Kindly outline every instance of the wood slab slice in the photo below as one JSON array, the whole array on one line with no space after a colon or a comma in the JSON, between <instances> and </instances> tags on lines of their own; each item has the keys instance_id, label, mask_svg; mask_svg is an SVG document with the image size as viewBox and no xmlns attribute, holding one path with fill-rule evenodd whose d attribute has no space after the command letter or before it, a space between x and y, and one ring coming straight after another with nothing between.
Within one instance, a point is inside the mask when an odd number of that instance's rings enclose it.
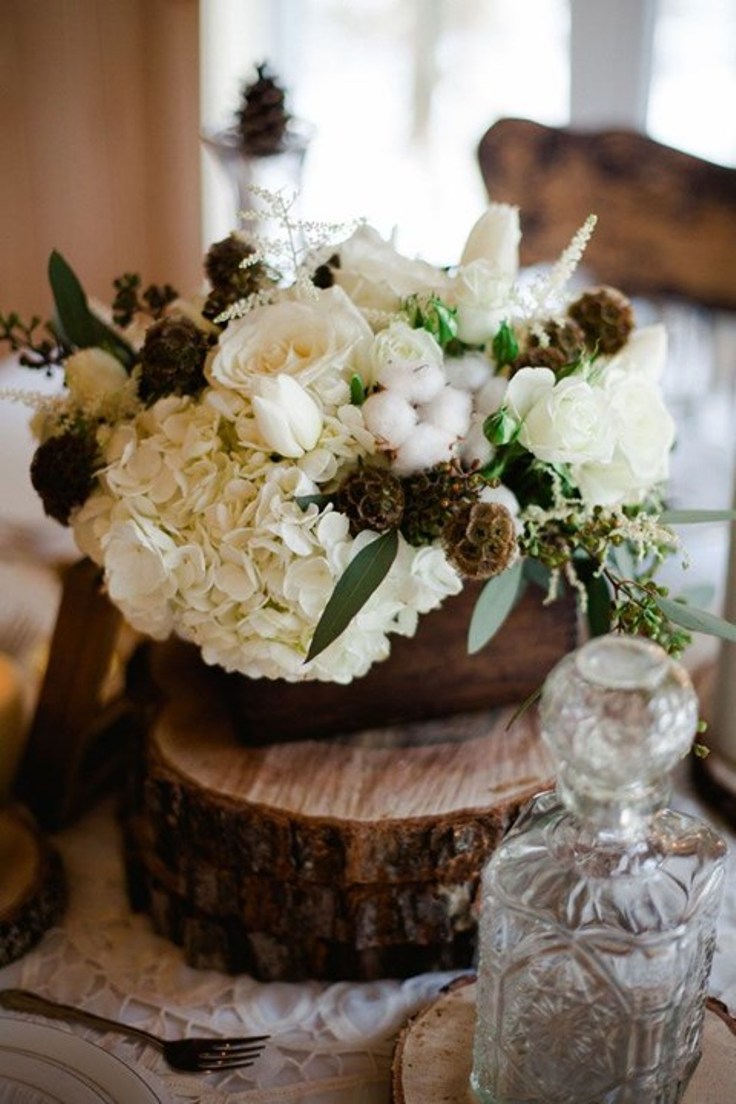
<instances>
[{"instance_id":1,"label":"wood slab slice","mask_svg":"<svg viewBox=\"0 0 736 1104\"><path fill-rule=\"evenodd\" d=\"M127 817L131 897L150 912L159 931L183 946L192 965L252 973L262 979L399 977L430 969L464 968L471 965L475 942L474 902L481 868L524 802L551 783L552 767L539 735L536 714L529 710L509 728L512 709L471 713L437 720L347 734L338 739L251 746L242 744L214 671L184 662L182 669L167 674L167 694L151 719Z\"/></svg>"},{"instance_id":2,"label":"wood slab slice","mask_svg":"<svg viewBox=\"0 0 736 1104\"><path fill-rule=\"evenodd\" d=\"M139 811L158 859L174 870L178 855L242 875L259 874L293 881L342 884L461 881L474 876L526 799L552 784L551 762L539 736L536 715L530 710L508 728L512 711L467 715L421 725L427 743L406 743L406 730L379 730L379 747L365 733L330 742L303 741L251 748L241 745L225 704L212 691L206 668L181 683L178 694L170 698L152 724L137 795Z\"/></svg>"},{"instance_id":3,"label":"wood slab slice","mask_svg":"<svg viewBox=\"0 0 736 1104\"><path fill-rule=\"evenodd\" d=\"M66 904L66 888L64 872L59 854L38 831L31 817L21 805L0 809L0 942L0 968L20 958L36 944L47 930L60 919Z\"/></svg>"},{"instance_id":4,"label":"wood slab slice","mask_svg":"<svg viewBox=\"0 0 736 1104\"><path fill-rule=\"evenodd\" d=\"M184 900L199 914L241 926L246 931L259 931L278 938L292 938L294 932L309 931L310 935L324 940L353 943L358 949L413 943L423 945L452 941L458 933L475 931L478 875L461 882L444 881L343 885L334 881L327 884L286 880L229 869L218 869L181 853L174 869L166 867L145 844L139 825L129 822L126 831L126 847L132 861L131 873L173 900Z\"/></svg>"},{"instance_id":5,"label":"wood slab slice","mask_svg":"<svg viewBox=\"0 0 736 1104\"><path fill-rule=\"evenodd\" d=\"M475 981L467 976L455 983L410 1021L398 1038L392 1065L392 1104L478 1104L478 1099L470 1088L469 1079L472 1066L472 1049L475 1026ZM682 1104L723 1104L732 1099L736 1076L736 1021L719 1002L709 999L706 1010L701 1060L683 1098Z\"/></svg>"},{"instance_id":6,"label":"wood slab slice","mask_svg":"<svg viewBox=\"0 0 736 1104\"><path fill-rule=\"evenodd\" d=\"M231 974L245 973L261 981L340 980L366 981L390 977L408 977L435 970L465 969L472 965L475 951L475 930L460 930L448 939L425 943L418 942L357 946L355 941L324 938L312 931L311 924L295 920L291 932L273 934L257 924L252 928L234 916L215 917L199 910L187 899L176 894L147 868L134 868L135 856L128 854L128 876L132 883L133 902L148 911L156 932L182 947L186 961L195 968L212 969Z\"/></svg>"}]
</instances>

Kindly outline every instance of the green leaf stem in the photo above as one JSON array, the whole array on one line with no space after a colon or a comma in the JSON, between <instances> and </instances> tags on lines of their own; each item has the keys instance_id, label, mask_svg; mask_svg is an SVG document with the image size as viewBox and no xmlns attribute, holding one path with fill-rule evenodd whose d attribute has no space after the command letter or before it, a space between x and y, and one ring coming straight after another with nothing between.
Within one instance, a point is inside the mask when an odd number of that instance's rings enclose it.
<instances>
[{"instance_id":1,"label":"green leaf stem","mask_svg":"<svg viewBox=\"0 0 736 1104\"><path fill-rule=\"evenodd\" d=\"M522 569L524 564L519 560L501 574L490 578L481 592L472 614L468 635L468 654L475 654L486 645L502 625L520 595L523 579Z\"/></svg>"},{"instance_id":2,"label":"green leaf stem","mask_svg":"<svg viewBox=\"0 0 736 1104\"><path fill-rule=\"evenodd\" d=\"M360 551L350 563L338 581L317 625L305 662L311 661L337 639L385 578L395 559L399 545L398 530L392 529L383 534Z\"/></svg>"},{"instance_id":3,"label":"green leaf stem","mask_svg":"<svg viewBox=\"0 0 736 1104\"><path fill-rule=\"evenodd\" d=\"M669 525L703 523L726 521L736 521L736 510L715 509L689 509L685 510L667 510L660 517L661 522Z\"/></svg>"},{"instance_id":4,"label":"green leaf stem","mask_svg":"<svg viewBox=\"0 0 736 1104\"><path fill-rule=\"evenodd\" d=\"M89 309L87 297L78 278L60 253L53 251L49 259L48 273L56 310L58 328L63 339L73 348L102 347L118 359L129 370L137 359L132 347L101 320Z\"/></svg>"}]
</instances>

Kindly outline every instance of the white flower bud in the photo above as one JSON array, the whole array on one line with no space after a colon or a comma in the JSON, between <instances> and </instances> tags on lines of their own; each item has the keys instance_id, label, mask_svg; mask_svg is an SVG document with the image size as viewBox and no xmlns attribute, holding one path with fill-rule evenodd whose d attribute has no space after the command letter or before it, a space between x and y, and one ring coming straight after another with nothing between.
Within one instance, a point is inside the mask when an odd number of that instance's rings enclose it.
<instances>
[{"instance_id":1,"label":"white flower bud","mask_svg":"<svg viewBox=\"0 0 736 1104\"><path fill-rule=\"evenodd\" d=\"M315 447L322 429L323 421L321 412L315 401L292 376L280 374L274 377L263 377L254 385L253 408L258 429L267 446L285 457L298 458Z\"/></svg>"},{"instance_id":2,"label":"white flower bud","mask_svg":"<svg viewBox=\"0 0 736 1104\"><path fill-rule=\"evenodd\" d=\"M377 440L391 448L397 448L406 440L413 430L417 421L416 411L405 398L393 391L383 390L372 395L364 402L362 409L364 424Z\"/></svg>"},{"instance_id":3,"label":"white flower bud","mask_svg":"<svg viewBox=\"0 0 736 1104\"><path fill-rule=\"evenodd\" d=\"M521 235L518 207L494 202L477 221L470 232L463 251L460 264L464 266L478 260L491 262L498 270L512 280L516 279L519 267L518 249Z\"/></svg>"},{"instance_id":4,"label":"white flower bud","mask_svg":"<svg viewBox=\"0 0 736 1104\"><path fill-rule=\"evenodd\" d=\"M66 361L65 380L72 399L80 405L95 403L119 393L128 380L128 373L120 361L100 347L89 347L76 352Z\"/></svg>"}]
</instances>

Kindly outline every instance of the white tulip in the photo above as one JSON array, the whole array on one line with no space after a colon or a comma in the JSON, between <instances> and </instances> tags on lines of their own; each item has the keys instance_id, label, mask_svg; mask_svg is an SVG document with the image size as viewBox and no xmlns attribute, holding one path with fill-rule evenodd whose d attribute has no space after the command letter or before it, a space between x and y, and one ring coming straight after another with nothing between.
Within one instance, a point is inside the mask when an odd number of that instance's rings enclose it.
<instances>
[{"instance_id":1,"label":"white tulip","mask_svg":"<svg viewBox=\"0 0 736 1104\"><path fill-rule=\"evenodd\" d=\"M322 414L317 404L304 388L292 376L280 374L273 377L264 377L254 386L253 409L258 429L265 443L276 452L285 457L297 458L314 448L322 431L323 421Z\"/></svg>"},{"instance_id":2,"label":"white tulip","mask_svg":"<svg viewBox=\"0 0 736 1104\"><path fill-rule=\"evenodd\" d=\"M518 252L521 234L518 208L509 204L492 203L471 229L462 254L460 264L464 266L478 260L491 262L495 267L512 280L517 277L519 266L519 257Z\"/></svg>"}]
</instances>

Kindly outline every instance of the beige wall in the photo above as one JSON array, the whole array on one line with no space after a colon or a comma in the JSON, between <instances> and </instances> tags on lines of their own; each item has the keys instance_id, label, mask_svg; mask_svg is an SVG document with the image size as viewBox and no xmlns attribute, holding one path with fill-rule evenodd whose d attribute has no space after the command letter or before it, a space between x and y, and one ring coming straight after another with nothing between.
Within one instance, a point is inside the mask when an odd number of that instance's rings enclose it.
<instances>
[{"instance_id":1,"label":"beige wall","mask_svg":"<svg viewBox=\"0 0 736 1104\"><path fill-rule=\"evenodd\" d=\"M54 247L64 254L90 293L109 301L113 278L125 271L139 271L145 282L167 280L187 292L201 280L201 206L200 189L198 0L0 0L0 114L2 135L0 173L0 308L49 315L50 301L45 276L47 256Z\"/></svg>"}]
</instances>

